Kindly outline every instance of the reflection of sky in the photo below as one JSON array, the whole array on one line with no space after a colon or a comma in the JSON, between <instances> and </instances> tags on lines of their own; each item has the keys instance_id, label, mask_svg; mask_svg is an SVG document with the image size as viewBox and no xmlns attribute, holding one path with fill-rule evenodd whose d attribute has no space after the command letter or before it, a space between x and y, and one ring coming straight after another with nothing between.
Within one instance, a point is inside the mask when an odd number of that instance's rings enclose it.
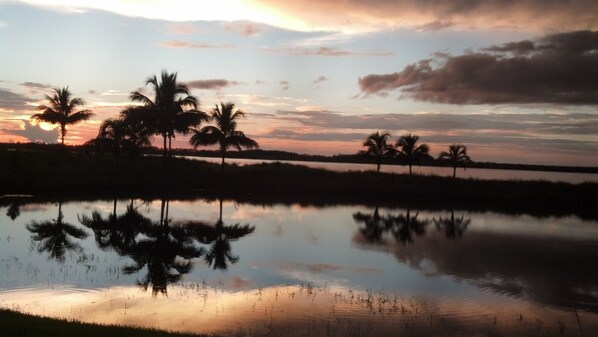
<instances>
[{"instance_id":1,"label":"reflection of sky","mask_svg":"<svg viewBox=\"0 0 598 337\"><path fill-rule=\"evenodd\" d=\"M450 241L430 223L425 236L413 235L414 243L406 246L394 241L391 236L384 236L384 244L373 245L357 240L359 224L351 217L355 212L372 213L372 209L350 206L320 208L295 206L260 206L223 201L223 221L225 225L248 224L257 227L253 233L236 241L231 241L232 253L241 259L225 271L213 270L200 259L195 259L192 272L183 276L183 284L205 283L233 291L292 285L311 284L316 287L363 291L371 290L401 296L420 298L431 297L445 297L467 301L480 301L490 295L509 294L509 289L501 289L500 275L485 275L484 270L505 273L506 281L515 276L533 285L539 275L525 273L545 272L514 263L509 273L499 267L475 264L476 256L461 261L451 261L450 253L459 258L476 248L475 237L485 243L494 240L505 246L489 250L479 246L478 251L507 256L511 249L506 242L537 242L529 251L537 253L535 246L563 244L563 262L575 258L575 254L598 246L598 224L593 221L582 221L574 217L539 219L527 216L509 216L493 213L471 213L456 211L454 216L472 219L461 239ZM131 262L130 258L118 256L114 251L100 251L95 244L93 233L79 224L78 218L97 209L105 217L112 212L113 201L63 203L64 221L84 229L91 235L80 243L84 250L67 252L65 264L61 264L36 250L24 225L34 220L41 221L57 218L58 205L26 205L14 222L6 216L6 207L0 209L0 248L2 252L0 286L3 291L27 287L51 288L65 285L85 289L100 289L117 286L131 286L144 277L145 269L138 274L124 275L120 269ZM219 211L218 201L170 201L169 217L174 224L189 220L215 224ZM144 204L136 200L134 204L144 216L157 221L160 215L160 200ZM556 285L560 280L544 279L547 296L566 288L567 284ZM420 211L417 218L423 220L450 216L450 212ZM585 273L590 278L598 272L590 269L572 275L568 282L578 282L587 288L580 274ZM381 216L404 213L403 209L379 209ZM118 201L117 214L122 214L130 201ZM495 261L496 256L479 256L479 261ZM530 289L534 301L545 300ZM496 289L486 283L493 279L497 282ZM514 247L517 252L525 252L526 247ZM534 259L521 259L525 264ZM524 293L521 301L529 298ZM560 262L554 259L557 269Z\"/></svg>"}]
</instances>

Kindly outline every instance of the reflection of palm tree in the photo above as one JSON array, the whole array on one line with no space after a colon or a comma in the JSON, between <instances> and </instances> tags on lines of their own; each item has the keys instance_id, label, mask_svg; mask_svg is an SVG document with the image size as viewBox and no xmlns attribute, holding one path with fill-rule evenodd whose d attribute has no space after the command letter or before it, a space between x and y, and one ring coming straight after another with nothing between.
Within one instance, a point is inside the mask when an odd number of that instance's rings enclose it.
<instances>
[{"instance_id":1,"label":"reflection of palm tree","mask_svg":"<svg viewBox=\"0 0 598 337\"><path fill-rule=\"evenodd\" d=\"M391 217L394 224L392 231L393 235L397 241L405 244L409 244L413 243L413 239L412 232L420 236L425 234L428 221L426 220L417 220L419 213L412 217L411 216L409 208L406 214L401 214L395 217Z\"/></svg>"},{"instance_id":2,"label":"reflection of palm tree","mask_svg":"<svg viewBox=\"0 0 598 337\"><path fill-rule=\"evenodd\" d=\"M419 163L422 159L429 157L429 146L426 144L416 145L418 140L419 140L419 136L410 134L407 134L400 137L396 144L397 147L401 149L399 152L399 156L407 159L409 167L409 172L411 176L412 172L412 166L414 161Z\"/></svg>"},{"instance_id":3,"label":"reflection of palm tree","mask_svg":"<svg viewBox=\"0 0 598 337\"><path fill-rule=\"evenodd\" d=\"M46 251L50 254L50 257L55 259L63 263L65 259L64 255L67 250L82 250L81 246L70 238L85 239L88 235L85 231L70 224L63 222L64 217L61 209L62 203L59 201L58 216L55 220L41 222L33 221L25 227L33 234L31 239L38 242L38 250L40 253Z\"/></svg>"},{"instance_id":4,"label":"reflection of palm tree","mask_svg":"<svg viewBox=\"0 0 598 337\"><path fill-rule=\"evenodd\" d=\"M190 138L190 143L196 148L203 145L214 145L218 143L222 159L221 167L224 167L225 156L228 149L232 147L241 152L241 148L254 149L259 147L256 141L248 137L241 131L236 130L237 124L237 120L246 116L244 112L240 110L234 111L235 106L233 102L223 103L221 101L220 106L216 105L212 113L211 120L215 122L217 126L206 126L198 130L194 130L194 135Z\"/></svg>"},{"instance_id":5,"label":"reflection of palm tree","mask_svg":"<svg viewBox=\"0 0 598 337\"><path fill-rule=\"evenodd\" d=\"M79 97L71 98L72 95L68 89L68 87L60 89L54 89L54 95L45 97L49 104L47 105L41 105L37 108L43 113L33 114L32 119L43 122L60 125L61 142L64 146L64 138L67 132L66 127L68 125L76 124L82 121L89 119L93 114L90 110L73 111L86 103Z\"/></svg>"},{"instance_id":6,"label":"reflection of palm tree","mask_svg":"<svg viewBox=\"0 0 598 337\"><path fill-rule=\"evenodd\" d=\"M147 273L144 279L137 283L145 289L147 289L151 283L153 294L161 293L166 294L168 284L179 281L183 275L191 272L191 259L199 257L203 254L203 249L195 247L189 237L184 230L170 227L168 217L168 201L162 199L160 221L144 228L143 233L146 238L134 242L128 247L126 254L133 259L134 263L122 269L125 274L132 274L138 272L147 266Z\"/></svg>"},{"instance_id":7,"label":"reflection of palm tree","mask_svg":"<svg viewBox=\"0 0 598 337\"><path fill-rule=\"evenodd\" d=\"M433 219L437 229L440 230L444 229L446 238L460 238L463 234L471 222L471 219L464 220L464 215L456 219L454 215L454 209L452 209L450 218L445 218L441 217L437 220Z\"/></svg>"},{"instance_id":8,"label":"reflection of palm tree","mask_svg":"<svg viewBox=\"0 0 598 337\"><path fill-rule=\"evenodd\" d=\"M146 81L146 85L151 85L154 92L154 98L152 99L137 91L133 92L131 96L132 101L143 103L143 109L147 118L146 120L152 126L154 133L159 134L163 137L163 142L164 158L171 149L171 142L176 132L187 134L191 127L197 126L207 119L206 113L196 110L199 103L197 98L191 94L187 86L177 81L177 73L170 74L163 70L159 81L156 76L149 77ZM183 110L190 106L193 110Z\"/></svg>"},{"instance_id":9,"label":"reflection of palm tree","mask_svg":"<svg viewBox=\"0 0 598 337\"><path fill-rule=\"evenodd\" d=\"M93 230L98 247L103 250L114 250L120 255L125 255L129 248L133 245L138 234L145 230L147 227L151 226L151 221L140 214L133 206L133 201L128 205L125 213L121 215L116 215L116 199L114 199L113 213L104 218L99 212L94 211L91 217L83 216L79 218L80 223Z\"/></svg>"},{"instance_id":10,"label":"reflection of palm tree","mask_svg":"<svg viewBox=\"0 0 598 337\"><path fill-rule=\"evenodd\" d=\"M8 207L6 215L9 217L14 221L20 214L20 205L16 202L14 202Z\"/></svg>"},{"instance_id":11,"label":"reflection of palm tree","mask_svg":"<svg viewBox=\"0 0 598 337\"><path fill-rule=\"evenodd\" d=\"M390 133L382 133L376 132L369 135L365 142L364 141L363 146L368 148L364 151L361 151L360 153L374 158L377 166L377 172L380 172L380 167L383 159L391 156L396 153L396 149L392 145L387 143L387 141L390 137Z\"/></svg>"},{"instance_id":12,"label":"reflection of palm tree","mask_svg":"<svg viewBox=\"0 0 598 337\"><path fill-rule=\"evenodd\" d=\"M470 158L467 154L467 146L460 144L454 144L449 146L449 152L444 151L439 154L438 160L442 161L446 160L450 161L453 167L453 178L457 177L456 176L456 169L459 164L463 164L464 170L467 163L471 162Z\"/></svg>"},{"instance_id":13,"label":"reflection of palm tree","mask_svg":"<svg viewBox=\"0 0 598 337\"><path fill-rule=\"evenodd\" d=\"M388 228L388 222L386 217L381 217L379 213L378 207L376 207L373 213L369 214L358 212L353 215L354 220L359 223L363 223L364 227L359 230L369 243L379 243L383 242L382 237L384 232L386 232Z\"/></svg>"}]
</instances>

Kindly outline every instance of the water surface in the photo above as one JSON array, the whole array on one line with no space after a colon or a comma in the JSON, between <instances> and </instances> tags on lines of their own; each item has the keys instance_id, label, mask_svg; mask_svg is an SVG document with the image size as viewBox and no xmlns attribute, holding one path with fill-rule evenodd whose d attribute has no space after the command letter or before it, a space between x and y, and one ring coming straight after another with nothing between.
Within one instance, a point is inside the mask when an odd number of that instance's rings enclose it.
<instances>
[{"instance_id":1,"label":"water surface","mask_svg":"<svg viewBox=\"0 0 598 337\"><path fill-rule=\"evenodd\" d=\"M96 322L140 325L181 331L235 333L243 335L340 336L423 335L581 335L590 336L598 333L598 222L585 221L573 216L559 218L443 210L339 206L322 208L294 205L263 206L216 200L177 201L173 200L102 200L91 202L32 203L0 208L0 306L38 314Z\"/></svg>"}]
</instances>

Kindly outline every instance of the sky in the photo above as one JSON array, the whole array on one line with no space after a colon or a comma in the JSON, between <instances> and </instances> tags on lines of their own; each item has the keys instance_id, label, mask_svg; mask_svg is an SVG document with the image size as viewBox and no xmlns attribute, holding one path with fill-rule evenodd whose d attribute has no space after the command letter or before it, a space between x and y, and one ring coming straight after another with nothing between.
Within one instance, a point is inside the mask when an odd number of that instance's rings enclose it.
<instances>
[{"instance_id":1,"label":"sky","mask_svg":"<svg viewBox=\"0 0 598 337\"><path fill-rule=\"evenodd\" d=\"M113 0L95 1L73 0L0 0L0 142L60 141L55 126L34 122L30 118L53 88L67 87L95 113L89 121L69 127L65 142L79 145L96 136L102 120L117 117L120 111L133 104L129 93L140 89L151 95L144 80L163 71L175 72L201 102L201 110L208 112L219 102L232 102L247 114L238 127L259 143L262 149L326 155L357 153L368 135L379 130L391 133L393 143L405 133L417 134L435 157L454 143L466 144L472 160L517 163L598 166L598 3L594 0L557 1L535 0L368 0L304 0L284 1L262 0ZM189 147L188 136L177 135L172 146ZM161 138L155 137L154 144L161 146Z\"/></svg>"}]
</instances>

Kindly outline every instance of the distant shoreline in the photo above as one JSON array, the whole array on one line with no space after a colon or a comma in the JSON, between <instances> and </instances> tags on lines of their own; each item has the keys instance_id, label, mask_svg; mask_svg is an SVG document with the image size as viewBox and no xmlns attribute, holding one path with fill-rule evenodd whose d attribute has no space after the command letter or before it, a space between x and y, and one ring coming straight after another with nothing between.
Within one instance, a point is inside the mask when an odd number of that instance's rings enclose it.
<instances>
[{"instance_id":1,"label":"distant shoreline","mask_svg":"<svg viewBox=\"0 0 598 337\"><path fill-rule=\"evenodd\" d=\"M256 149L258 150L233 151L227 152L227 158L259 160L316 162L329 163L360 164L372 164L371 159L357 154L340 154L328 156L324 155L313 155L277 150L270 150ZM466 166L470 168L508 170L535 171L549 172L580 173L598 174L598 167L533 164L504 163L490 162L479 162L473 161ZM220 158L220 153L215 150L197 150L176 148L172 150L174 155L179 156L186 156L216 158ZM0 149L38 150L45 147L57 147L61 145L57 144L13 143L0 143ZM152 147L142 149L142 154L149 154L162 155L163 150L156 147ZM418 166L431 167L447 167L435 161L428 160L417 164ZM406 163L396 160L385 160L382 165L388 165L405 166ZM69 146L70 149L85 152L86 148L82 145Z\"/></svg>"}]
</instances>

